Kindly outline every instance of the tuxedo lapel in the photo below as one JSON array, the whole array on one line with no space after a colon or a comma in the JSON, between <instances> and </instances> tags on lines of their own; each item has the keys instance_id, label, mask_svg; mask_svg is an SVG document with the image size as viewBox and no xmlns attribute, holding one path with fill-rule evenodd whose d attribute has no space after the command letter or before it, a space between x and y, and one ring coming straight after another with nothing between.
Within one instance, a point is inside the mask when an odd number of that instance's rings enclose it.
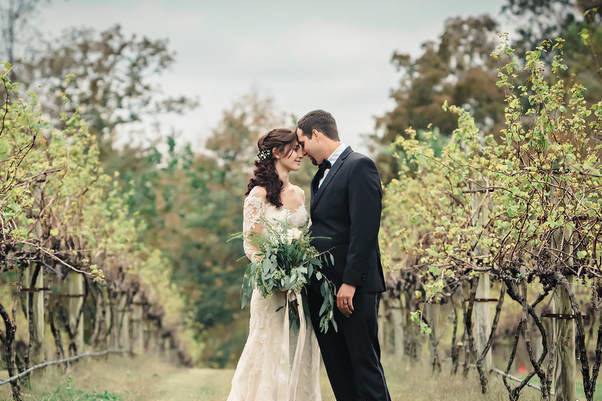
<instances>
[{"instance_id":1,"label":"tuxedo lapel","mask_svg":"<svg viewBox=\"0 0 602 401\"><path fill-rule=\"evenodd\" d=\"M347 158L352 152L351 147L347 147L339 157L331 168L316 192L312 193L312 197L311 208L314 209L318 202L326 190L326 189L340 169L345 162Z\"/></svg>"},{"instance_id":2,"label":"tuxedo lapel","mask_svg":"<svg viewBox=\"0 0 602 401\"><path fill-rule=\"evenodd\" d=\"M311 184L311 195L312 203L315 198L316 192L318 191L316 191L318 184L317 173L316 173L313 178Z\"/></svg>"}]
</instances>

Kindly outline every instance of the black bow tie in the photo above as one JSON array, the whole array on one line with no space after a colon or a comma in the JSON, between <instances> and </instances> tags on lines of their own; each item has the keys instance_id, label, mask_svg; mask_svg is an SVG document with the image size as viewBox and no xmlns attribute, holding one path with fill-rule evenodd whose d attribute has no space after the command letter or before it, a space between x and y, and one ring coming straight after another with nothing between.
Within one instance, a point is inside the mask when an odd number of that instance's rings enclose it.
<instances>
[{"instance_id":1,"label":"black bow tie","mask_svg":"<svg viewBox=\"0 0 602 401\"><path fill-rule=\"evenodd\" d=\"M321 171L325 171L326 169L330 169L332 166L330 161L326 159L320 164L318 170Z\"/></svg>"}]
</instances>

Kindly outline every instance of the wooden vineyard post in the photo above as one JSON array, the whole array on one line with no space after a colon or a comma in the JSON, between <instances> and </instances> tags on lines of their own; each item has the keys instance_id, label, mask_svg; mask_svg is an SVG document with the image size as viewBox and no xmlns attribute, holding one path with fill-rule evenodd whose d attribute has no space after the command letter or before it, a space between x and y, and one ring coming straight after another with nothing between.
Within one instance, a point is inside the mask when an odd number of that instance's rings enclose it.
<instances>
[{"instance_id":1,"label":"wooden vineyard post","mask_svg":"<svg viewBox=\"0 0 602 401\"><path fill-rule=\"evenodd\" d=\"M146 353L150 352L151 346L151 332L150 323L148 319L144 319L142 323L143 327L144 335L144 349Z\"/></svg>"},{"instance_id":2,"label":"wooden vineyard post","mask_svg":"<svg viewBox=\"0 0 602 401\"><path fill-rule=\"evenodd\" d=\"M166 337L167 349L167 360L171 363L177 363L177 357L176 346L174 338L172 333L170 332L168 336Z\"/></svg>"},{"instance_id":3,"label":"wooden vineyard post","mask_svg":"<svg viewBox=\"0 0 602 401\"><path fill-rule=\"evenodd\" d=\"M575 325L573 319L555 319L554 325L555 357L554 384L555 396L557 401L576 401L576 384L575 379L577 372L575 352ZM554 293L554 313L560 315L573 315L573 311L571 307L570 301L565 289L558 286ZM567 279L573 288L573 277L568 277Z\"/></svg>"},{"instance_id":4,"label":"wooden vineyard post","mask_svg":"<svg viewBox=\"0 0 602 401\"><path fill-rule=\"evenodd\" d=\"M576 353L576 331L574 313L568 291L574 292L574 276L563 274L563 270L567 270L573 266L572 254L574 249L571 243L572 231L569 226L565 225L555 229L550 237L549 244L551 257L552 269L558 269L557 274L566 278L566 286L559 285L555 288L547 311L542 314L546 329L551 329L548 333L549 354L548 359L551 376L551 386L554 390L554 400L559 401L576 401L576 378L577 374ZM561 204L563 190L562 185L551 194L551 200Z\"/></svg>"},{"instance_id":5,"label":"wooden vineyard post","mask_svg":"<svg viewBox=\"0 0 602 401\"><path fill-rule=\"evenodd\" d=\"M132 352L137 355L140 355L144 353L144 332L143 309L142 295L139 292L134 299L132 308L131 327L132 332L131 351Z\"/></svg>"},{"instance_id":6,"label":"wooden vineyard post","mask_svg":"<svg viewBox=\"0 0 602 401\"><path fill-rule=\"evenodd\" d=\"M389 293L383 293L379 303L379 343L384 353L391 354L394 352L395 342L394 326L392 322L391 297Z\"/></svg>"},{"instance_id":7,"label":"wooden vineyard post","mask_svg":"<svg viewBox=\"0 0 602 401\"><path fill-rule=\"evenodd\" d=\"M177 358L176 359L175 344L174 338L171 334L168 338L168 357L170 362L175 363Z\"/></svg>"},{"instance_id":8,"label":"wooden vineyard post","mask_svg":"<svg viewBox=\"0 0 602 401\"><path fill-rule=\"evenodd\" d=\"M163 357L164 357L165 360L167 355L166 349L167 351L167 339L164 335L163 331L159 330L158 340L159 342L159 355Z\"/></svg>"},{"instance_id":9,"label":"wooden vineyard post","mask_svg":"<svg viewBox=\"0 0 602 401\"><path fill-rule=\"evenodd\" d=\"M571 316L574 314L569 297L565 288L560 286L555 289L553 296L553 308L554 332L553 337L555 354L554 357L554 373L553 378L556 401L576 401L576 384L575 379L577 375L575 333L575 324L574 319L566 318L557 318L563 316ZM570 230L566 227L557 230L552 237L552 248L570 255L572 254L572 246L568 243L571 236ZM571 289L573 288L573 276L568 276L567 279ZM558 259L562 258L559 254Z\"/></svg>"},{"instance_id":10,"label":"wooden vineyard post","mask_svg":"<svg viewBox=\"0 0 602 401\"><path fill-rule=\"evenodd\" d=\"M130 349L130 334L129 336L130 328L130 306L128 303L128 295L126 291L122 295L121 299L118 303L118 315L119 319L118 328L118 342L119 348L126 349Z\"/></svg>"},{"instance_id":11,"label":"wooden vineyard post","mask_svg":"<svg viewBox=\"0 0 602 401\"><path fill-rule=\"evenodd\" d=\"M417 262L417 257L415 253L403 253L401 260L402 269L407 270L407 274L403 275L406 283L401 290L399 296L400 301L403 331L403 341L404 347L403 354L414 362L420 361L423 345L423 336L420 332L420 326L412 318L413 313L419 310L419 302L416 295L418 285L418 281L413 271ZM409 236L411 243L418 243L420 237L416 226L412 226L410 230Z\"/></svg>"},{"instance_id":12,"label":"wooden vineyard post","mask_svg":"<svg viewBox=\"0 0 602 401\"><path fill-rule=\"evenodd\" d=\"M107 321L107 344L108 348L117 348L118 344L117 331L117 315L115 312L115 301L113 292L107 287L106 291L105 308L105 318Z\"/></svg>"},{"instance_id":13,"label":"wooden vineyard post","mask_svg":"<svg viewBox=\"0 0 602 401\"><path fill-rule=\"evenodd\" d=\"M402 320L401 300L399 296L397 296L390 300L391 323L393 327L393 353L394 357L403 357L404 351L403 325Z\"/></svg>"},{"instance_id":14,"label":"wooden vineyard post","mask_svg":"<svg viewBox=\"0 0 602 401\"><path fill-rule=\"evenodd\" d=\"M459 321L461 313L460 312L454 297L456 294L452 293L449 298L452 311L452 315L451 317L452 321L451 338L450 350L451 366L451 374L456 375L459 367L460 347L458 343ZM460 287L460 291L462 291L462 287Z\"/></svg>"},{"instance_id":15,"label":"wooden vineyard post","mask_svg":"<svg viewBox=\"0 0 602 401\"><path fill-rule=\"evenodd\" d=\"M149 332L150 340L149 344L150 348L149 351L155 354L158 354L159 349L158 334L158 330L156 326L155 320L151 320L149 323Z\"/></svg>"},{"instance_id":16,"label":"wooden vineyard post","mask_svg":"<svg viewBox=\"0 0 602 401\"><path fill-rule=\"evenodd\" d=\"M84 294L84 278L82 274L74 272L71 272L67 277L68 309L69 313L69 325L71 330L74 335L73 341L76 348L76 352L83 352L84 344L84 320L81 314L81 310L83 306Z\"/></svg>"},{"instance_id":17,"label":"wooden vineyard post","mask_svg":"<svg viewBox=\"0 0 602 401\"><path fill-rule=\"evenodd\" d=\"M150 319L145 320L146 325L145 331L147 335L146 342L146 352L151 353L158 353L159 348L158 335L159 331L154 320Z\"/></svg>"},{"instance_id":18,"label":"wooden vineyard post","mask_svg":"<svg viewBox=\"0 0 602 401\"><path fill-rule=\"evenodd\" d=\"M24 276L27 288L22 289L25 293L29 331L30 357L30 363L36 364L46 360L44 345L45 341L44 335L45 330L44 283L44 270L43 265L31 262L27 266ZM40 214L43 207L43 186L45 179L40 179L33 188L34 205L31 213L37 217L34 221L32 234L38 239L42 239L43 233L43 229L40 218Z\"/></svg>"},{"instance_id":19,"label":"wooden vineyard post","mask_svg":"<svg viewBox=\"0 0 602 401\"><path fill-rule=\"evenodd\" d=\"M33 308L34 326L34 331L36 339L36 343L37 347L32 356L32 362L37 363L41 362L47 359L46 357L45 340L45 307L44 298L45 300L44 291L44 269L40 269L36 281L34 283L36 290L33 294L33 300L32 304Z\"/></svg>"},{"instance_id":20,"label":"wooden vineyard post","mask_svg":"<svg viewBox=\"0 0 602 401\"><path fill-rule=\"evenodd\" d=\"M477 348L477 352L480 353L483 351L488 340L491 329L489 308L490 292L490 278L488 273L479 273L479 279L478 283L474 309L475 313L475 326L476 330L475 335L475 343ZM483 366L486 371L488 371L493 367L492 362L492 354L490 349L483 360Z\"/></svg>"},{"instance_id":21,"label":"wooden vineyard post","mask_svg":"<svg viewBox=\"0 0 602 401\"><path fill-rule=\"evenodd\" d=\"M160 320L156 320L155 323L155 327L154 331L156 348L156 352L161 355L163 354L163 344L162 333L163 329Z\"/></svg>"},{"instance_id":22,"label":"wooden vineyard post","mask_svg":"<svg viewBox=\"0 0 602 401\"><path fill-rule=\"evenodd\" d=\"M489 305L490 298L490 278L488 272L479 272L474 309L475 323L475 330L474 337L477 354L481 354L485 348L490 334L491 328ZM487 182L478 182L480 183L471 185L472 195L472 225L480 229L486 225L489 219L490 204L491 200L489 193L486 188L488 187ZM474 251L475 260L480 260L488 254L488 250L478 243ZM483 368L488 373L493 366L492 359L492 353L490 348L485 356L483 363Z\"/></svg>"},{"instance_id":23,"label":"wooden vineyard post","mask_svg":"<svg viewBox=\"0 0 602 401\"><path fill-rule=\"evenodd\" d=\"M166 360L169 360L169 340L167 334L166 336L164 332L161 332L160 336L161 348L161 355L165 357Z\"/></svg>"},{"instance_id":24,"label":"wooden vineyard post","mask_svg":"<svg viewBox=\"0 0 602 401\"><path fill-rule=\"evenodd\" d=\"M99 339L102 338L102 331L104 327L105 323L104 316L104 300L102 291L97 291L95 298L95 307L94 320L90 342L90 346L95 349L98 349ZM99 349L105 349L104 347Z\"/></svg>"},{"instance_id":25,"label":"wooden vineyard post","mask_svg":"<svg viewBox=\"0 0 602 401\"><path fill-rule=\"evenodd\" d=\"M45 319L44 288L44 272L43 268L35 269L33 265L28 268L28 283L32 287L28 289L28 314L31 314L30 318L31 330L31 353L30 357L32 364L40 363L46 360L45 339Z\"/></svg>"},{"instance_id":26,"label":"wooden vineyard post","mask_svg":"<svg viewBox=\"0 0 602 401\"><path fill-rule=\"evenodd\" d=\"M414 301L411 292L407 291L403 294L404 298L403 303L404 345L404 354L408 356L413 361L419 361L422 351L422 336L420 333L419 325L412 321L411 315L415 308L414 305Z\"/></svg>"},{"instance_id":27,"label":"wooden vineyard post","mask_svg":"<svg viewBox=\"0 0 602 401\"><path fill-rule=\"evenodd\" d=\"M439 304L430 303L426 303L425 308L426 320L429 326L431 331L429 335L429 348L431 356L431 365L433 373L437 373L441 372L441 363L438 346L439 345L438 334L438 324L440 308Z\"/></svg>"},{"instance_id":28,"label":"wooden vineyard post","mask_svg":"<svg viewBox=\"0 0 602 401\"><path fill-rule=\"evenodd\" d=\"M156 325L154 320L150 320L149 323L149 347L148 351L153 354L157 355L159 350L159 346Z\"/></svg>"},{"instance_id":29,"label":"wooden vineyard post","mask_svg":"<svg viewBox=\"0 0 602 401\"><path fill-rule=\"evenodd\" d=\"M161 332L161 328L156 320L153 325L153 336L154 352L159 355L161 355L162 351Z\"/></svg>"},{"instance_id":30,"label":"wooden vineyard post","mask_svg":"<svg viewBox=\"0 0 602 401\"><path fill-rule=\"evenodd\" d=\"M112 347L112 318L110 304L111 300L108 288L104 287L99 290L102 298L103 318L102 322L103 322L102 328L103 332L102 339L103 337L104 342L103 346L108 349Z\"/></svg>"}]
</instances>

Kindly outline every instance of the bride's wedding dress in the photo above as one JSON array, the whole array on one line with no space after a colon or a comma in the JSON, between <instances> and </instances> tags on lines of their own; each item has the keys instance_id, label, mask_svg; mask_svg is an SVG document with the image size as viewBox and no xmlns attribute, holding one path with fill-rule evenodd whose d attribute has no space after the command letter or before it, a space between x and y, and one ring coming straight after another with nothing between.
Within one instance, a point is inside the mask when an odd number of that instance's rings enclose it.
<instances>
[{"instance_id":1,"label":"bride's wedding dress","mask_svg":"<svg viewBox=\"0 0 602 401\"><path fill-rule=\"evenodd\" d=\"M308 313L301 302L290 304L285 293L281 293L265 298L255 288L250 303L250 320L248 337L234 374L231 390L227 401L321 401L320 384L320 354L317 340ZM304 205L293 211L283 207L277 208L266 200L258 191L258 187L254 187L244 201L244 212L243 229L245 254L251 260L256 257L257 251L247 238L249 233L257 230L263 220L279 222L286 220L291 227L303 228L308 222L308 214ZM289 306L298 308L300 319L299 330L289 330Z\"/></svg>"}]
</instances>

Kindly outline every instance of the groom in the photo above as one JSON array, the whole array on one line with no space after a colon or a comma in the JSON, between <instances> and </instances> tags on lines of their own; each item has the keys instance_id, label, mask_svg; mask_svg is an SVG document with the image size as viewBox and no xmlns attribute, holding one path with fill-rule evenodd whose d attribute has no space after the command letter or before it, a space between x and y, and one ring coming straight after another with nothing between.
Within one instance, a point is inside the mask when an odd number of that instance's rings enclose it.
<instances>
[{"instance_id":1,"label":"groom","mask_svg":"<svg viewBox=\"0 0 602 401\"><path fill-rule=\"evenodd\" d=\"M312 182L311 205L311 230L314 246L321 252L330 251L334 258L334 266L328 266L325 270L326 275L337 287L337 306L334 315L339 330L335 332L331 327L326 335L315 329L326 369L337 401L391 401L380 360L380 348L378 340L377 312L380 295L385 289L378 242L378 234L380 223L382 193L379 175L373 160L355 151L340 141L336 123L332 115L324 110L314 110L300 119L297 126L297 137L304 151L319 168ZM322 303L322 297L317 283L312 283L308 292L309 305L313 326L319 328L319 310Z\"/></svg>"}]
</instances>

